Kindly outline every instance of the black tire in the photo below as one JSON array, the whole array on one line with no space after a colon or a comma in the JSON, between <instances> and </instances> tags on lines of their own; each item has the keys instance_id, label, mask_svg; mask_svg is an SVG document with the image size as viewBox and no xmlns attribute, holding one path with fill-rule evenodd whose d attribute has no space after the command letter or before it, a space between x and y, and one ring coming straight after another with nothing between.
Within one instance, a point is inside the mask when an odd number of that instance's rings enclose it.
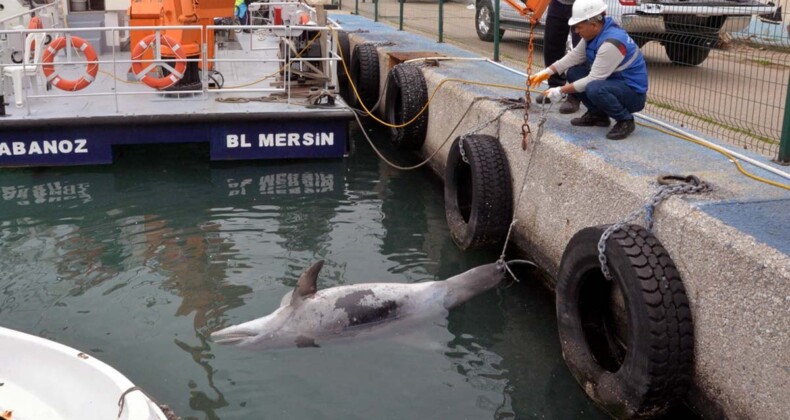
<instances>
[{"instance_id":1,"label":"black tire","mask_svg":"<svg viewBox=\"0 0 790 420\"><path fill-rule=\"evenodd\" d=\"M497 138L486 135L470 135L463 140L463 149L468 163L463 161L459 147L460 137L455 140L448 155L444 188L446 216L451 236L461 250L470 250L503 245L509 226L512 220L513 207L512 182L507 158Z\"/></svg>"},{"instance_id":2,"label":"black tire","mask_svg":"<svg viewBox=\"0 0 790 420\"><path fill-rule=\"evenodd\" d=\"M347 75L342 63L338 62L337 65L337 71L338 87L339 93L348 105L354 106L354 96L351 90L348 75ZM351 56L352 52L350 47L350 43L348 33L344 31L338 31L337 33L338 39L337 40L341 55L340 55L350 74L351 71Z\"/></svg>"},{"instance_id":3,"label":"black tire","mask_svg":"<svg viewBox=\"0 0 790 420\"><path fill-rule=\"evenodd\" d=\"M665 52L672 63L681 66L698 66L706 60L715 41L695 40L682 42L683 40L679 38L677 39L668 41L664 43Z\"/></svg>"},{"instance_id":4,"label":"black tire","mask_svg":"<svg viewBox=\"0 0 790 420\"><path fill-rule=\"evenodd\" d=\"M386 93L385 114L388 122L399 125L412 120L428 102L427 82L420 68L414 65L406 64L398 64L389 72ZM399 128L390 128L390 141L397 149L419 150L425 142L428 124L428 108L409 125Z\"/></svg>"},{"instance_id":5,"label":"black tire","mask_svg":"<svg viewBox=\"0 0 790 420\"><path fill-rule=\"evenodd\" d=\"M369 111L375 105L379 97L379 59L377 50L375 46L371 44L357 44L354 48L351 60L351 72L352 80L356 88L360 100Z\"/></svg>"},{"instance_id":6,"label":"black tire","mask_svg":"<svg viewBox=\"0 0 790 420\"><path fill-rule=\"evenodd\" d=\"M475 22L476 31L479 39L488 42L494 41L494 21L495 15L490 2L486 1L481 1L476 9ZM502 28L499 32L499 37L501 40L505 32Z\"/></svg>"},{"instance_id":7,"label":"black tire","mask_svg":"<svg viewBox=\"0 0 790 420\"><path fill-rule=\"evenodd\" d=\"M578 232L570 241L562 257L556 290L558 326L563 356L571 372L588 395L614 418L651 417L660 415L682 400L691 385L694 340L692 318L684 286L674 263L657 238L640 226L630 225L613 233L606 243L606 255L613 281L606 280L600 268L597 244L607 226L588 227ZM615 311L613 303L623 305L622 311ZM625 320L617 320L614 314L624 314Z\"/></svg>"},{"instance_id":8,"label":"black tire","mask_svg":"<svg viewBox=\"0 0 790 420\"><path fill-rule=\"evenodd\" d=\"M631 35L631 37L639 48L642 48L646 43L650 41L650 39L646 37L637 35Z\"/></svg>"}]
</instances>

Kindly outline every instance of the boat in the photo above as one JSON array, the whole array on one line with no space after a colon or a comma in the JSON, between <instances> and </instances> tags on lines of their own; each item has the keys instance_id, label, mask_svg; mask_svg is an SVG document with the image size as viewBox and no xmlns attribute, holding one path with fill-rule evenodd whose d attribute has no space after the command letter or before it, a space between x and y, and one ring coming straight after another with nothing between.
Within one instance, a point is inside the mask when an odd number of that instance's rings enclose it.
<instances>
[{"instance_id":1,"label":"boat","mask_svg":"<svg viewBox=\"0 0 790 420\"><path fill-rule=\"evenodd\" d=\"M336 158L348 155L347 129L353 113L338 94L338 72L343 76L337 44L339 24L326 16L322 5L293 0L251 3L250 25L239 25L234 17L234 0L204 0L197 2L182 0L57 0L42 4L35 0L7 0L0 12L0 64L3 86L0 107L0 166L49 166L111 163L117 146L141 144L202 142L209 144L211 160L321 158Z\"/></svg>"},{"instance_id":2,"label":"boat","mask_svg":"<svg viewBox=\"0 0 790 420\"><path fill-rule=\"evenodd\" d=\"M0 327L0 380L0 412L7 418L13 420L40 419L56 420L65 419L100 420L112 419L137 420L166 420L165 414L149 397L120 372L90 355L59 343L11 329Z\"/></svg>"}]
</instances>

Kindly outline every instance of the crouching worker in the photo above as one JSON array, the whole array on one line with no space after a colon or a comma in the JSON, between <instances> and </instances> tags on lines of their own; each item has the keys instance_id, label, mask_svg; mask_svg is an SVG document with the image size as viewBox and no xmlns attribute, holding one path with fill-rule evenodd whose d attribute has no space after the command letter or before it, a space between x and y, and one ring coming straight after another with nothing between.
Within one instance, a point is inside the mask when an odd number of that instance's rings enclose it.
<instances>
[{"instance_id":1,"label":"crouching worker","mask_svg":"<svg viewBox=\"0 0 790 420\"><path fill-rule=\"evenodd\" d=\"M590 126L609 127L611 117L617 122L605 137L614 140L624 139L635 130L633 113L644 109L648 84L646 64L640 49L627 33L610 18L605 16L606 4L601 0L576 0L573 5L571 18L567 22L582 39L570 52L547 68L532 76L529 81L531 86L536 86L554 74L566 73L568 83L563 86L550 88L543 93L552 101L559 102L568 95L574 95L586 106L587 112L581 117L572 119L571 124L575 126Z\"/></svg>"}]
</instances>

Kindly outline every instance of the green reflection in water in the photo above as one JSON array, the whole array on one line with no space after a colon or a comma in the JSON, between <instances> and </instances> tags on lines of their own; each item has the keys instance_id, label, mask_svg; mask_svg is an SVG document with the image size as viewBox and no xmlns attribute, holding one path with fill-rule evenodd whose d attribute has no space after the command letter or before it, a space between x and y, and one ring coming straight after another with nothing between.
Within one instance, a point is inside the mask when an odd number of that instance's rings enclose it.
<instances>
[{"instance_id":1,"label":"green reflection in water","mask_svg":"<svg viewBox=\"0 0 790 420\"><path fill-rule=\"evenodd\" d=\"M277 307L303 269L319 258L327 260L318 287L364 282L414 282L445 278L496 258L496 253L460 253L449 238L444 217L441 184L426 172L397 172L380 163L362 143L348 159L304 162L209 163L206 149L198 145L125 149L113 165L101 167L3 170L0 175L0 324L85 350L113 366L184 418L227 419L406 419L602 418L566 371L559 352L551 295L531 280L482 295L450 313L449 318L385 339L352 342L319 348L253 352L213 345L207 335L216 328L263 316Z\"/></svg>"}]
</instances>

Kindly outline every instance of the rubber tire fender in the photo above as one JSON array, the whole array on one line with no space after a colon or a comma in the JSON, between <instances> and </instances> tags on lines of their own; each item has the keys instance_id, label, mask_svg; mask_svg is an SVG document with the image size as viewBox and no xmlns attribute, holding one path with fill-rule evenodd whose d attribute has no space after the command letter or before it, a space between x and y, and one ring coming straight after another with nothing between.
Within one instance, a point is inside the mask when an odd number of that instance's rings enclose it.
<instances>
[{"instance_id":1,"label":"rubber tire fender","mask_svg":"<svg viewBox=\"0 0 790 420\"><path fill-rule=\"evenodd\" d=\"M462 137L456 138L448 154L444 189L446 218L452 238L461 250L471 250L503 245L509 226L512 220L513 207L512 182L507 158L499 140L489 135L474 134L463 138L463 149L468 163L463 161L459 147Z\"/></svg>"},{"instance_id":2,"label":"rubber tire fender","mask_svg":"<svg viewBox=\"0 0 790 420\"><path fill-rule=\"evenodd\" d=\"M691 310L681 278L672 259L656 237L641 226L629 225L614 232L607 240L605 253L613 281L606 280L600 268L597 244L607 226L589 227L575 233L562 255L556 290L556 305L559 335L564 359L571 372L590 398L615 418L651 417L661 415L682 400L690 387L694 355L694 339ZM619 289L627 324L619 328L626 348L617 342L617 328L612 320L612 302L617 299Z\"/></svg>"},{"instance_id":3,"label":"rubber tire fender","mask_svg":"<svg viewBox=\"0 0 790 420\"><path fill-rule=\"evenodd\" d=\"M369 111L375 105L379 97L379 83L380 77L378 52L375 46L371 44L357 44L354 48L351 60L351 77L361 101Z\"/></svg>"},{"instance_id":4,"label":"rubber tire fender","mask_svg":"<svg viewBox=\"0 0 790 420\"><path fill-rule=\"evenodd\" d=\"M355 102L353 93L350 87L349 78L341 62L337 62L338 91L348 105L354 106ZM348 70L349 74L351 74L351 54L352 54L349 37L347 31L337 31L337 40L340 51L340 55Z\"/></svg>"},{"instance_id":5,"label":"rubber tire fender","mask_svg":"<svg viewBox=\"0 0 790 420\"><path fill-rule=\"evenodd\" d=\"M426 80L420 68L410 64L398 64L392 68L388 76L387 87L385 94L385 115L388 122L399 125L412 120L428 102L428 92ZM390 140L396 149L418 150L423 146L426 137L428 124L428 107L411 124L400 128L390 128Z\"/></svg>"}]
</instances>

